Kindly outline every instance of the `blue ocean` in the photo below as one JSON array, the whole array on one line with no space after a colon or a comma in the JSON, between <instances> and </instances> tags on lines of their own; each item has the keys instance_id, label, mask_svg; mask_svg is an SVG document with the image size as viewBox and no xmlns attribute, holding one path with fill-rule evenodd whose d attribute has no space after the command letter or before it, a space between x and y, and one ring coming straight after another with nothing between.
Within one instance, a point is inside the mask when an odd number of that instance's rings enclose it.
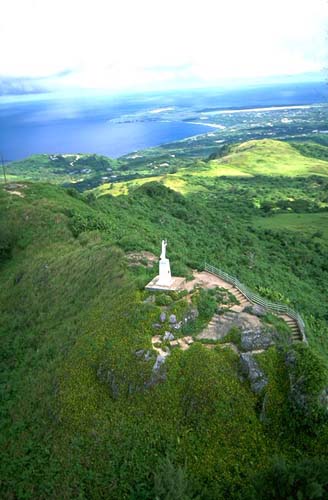
<instances>
[{"instance_id":1,"label":"blue ocean","mask_svg":"<svg viewBox=\"0 0 328 500\"><path fill-rule=\"evenodd\" d=\"M205 89L110 96L87 93L77 95L69 94L38 94L18 96L0 96L0 153L6 161L13 161L38 153L54 154L67 153L96 153L115 158L134 151L174 141L209 131L208 127L180 120L162 121L158 115L151 121L120 119L127 116L132 117L153 109L171 107L178 110L193 113L206 109L225 109L251 107L310 104L327 101L327 89L324 83L287 84L254 86L246 88L220 89Z\"/></svg>"}]
</instances>

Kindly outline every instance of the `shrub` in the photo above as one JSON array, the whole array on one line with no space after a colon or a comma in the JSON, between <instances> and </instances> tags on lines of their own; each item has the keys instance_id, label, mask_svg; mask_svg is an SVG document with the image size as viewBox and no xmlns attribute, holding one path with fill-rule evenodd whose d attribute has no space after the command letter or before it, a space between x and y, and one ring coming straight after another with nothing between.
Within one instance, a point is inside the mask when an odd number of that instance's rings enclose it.
<instances>
[{"instance_id":1,"label":"shrub","mask_svg":"<svg viewBox=\"0 0 328 500\"><path fill-rule=\"evenodd\" d=\"M172 297L169 294L159 293L156 296L156 305L162 306L166 306L170 305L173 301Z\"/></svg>"},{"instance_id":2,"label":"shrub","mask_svg":"<svg viewBox=\"0 0 328 500\"><path fill-rule=\"evenodd\" d=\"M157 500L190 500L198 498L193 493L191 484L185 469L180 466L175 466L168 457L161 460L154 475L154 498Z\"/></svg>"},{"instance_id":3,"label":"shrub","mask_svg":"<svg viewBox=\"0 0 328 500\"><path fill-rule=\"evenodd\" d=\"M328 462L316 458L306 459L296 463L288 464L284 459L276 460L271 467L257 477L255 483L255 491L247 498L255 500L273 500L290 499L301 500L324 499L328 498Z\"/></svg>"},{"instance_id":4,"label":"shrub","mask_svg":"<svg viewBox=\"0 0 328 500\"><path fill-rule=\"evenodd\" d=\"M211 291L207 291L203 289L200 289L195 298L196 305L199 312L200 317L205 319L209 319L215 314L217 307L217 302L215 298L212 294Z\"/></svg>"},{"instance_id":5,"label":"shrub","mask_svg":"<svg viewBox=\"0 0 328 500\"><path fill-rule=\"evenodd\" d=\"M324 362L314 351L304 344L299 343L290 348L287 352L285 358L288 369L290 382L289 399L290 408L295 426L299 429L306 430L311 433L319 430L318 423L327 422L328 416L327 408L321 401L321 396L328 383L327 369Z\"/></svg>"}]
</instances>

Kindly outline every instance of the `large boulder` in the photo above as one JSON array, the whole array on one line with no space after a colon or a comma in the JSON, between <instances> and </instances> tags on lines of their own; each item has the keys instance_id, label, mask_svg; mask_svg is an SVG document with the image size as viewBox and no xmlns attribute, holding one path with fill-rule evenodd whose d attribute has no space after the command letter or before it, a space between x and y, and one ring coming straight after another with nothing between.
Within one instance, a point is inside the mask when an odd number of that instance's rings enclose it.
<instances>
[{"instance_id":1,"label":"large boulder","mask_svg":"<svg viewBox=\"0 0 328 500\"><path fill-rule=\"evenodd\" d=\"M251 353L242 353L240 356L240 361L242 373L245 378L249 380L252 391L257 394L261 393L261 392L267 384L268 380Z\"/></svg>"},{"instance_id":2,"label":"large boulder","mask_svg":"<svg viewBox=\"0 0 328 500\"><path fill-rule=\"evenodd\" d=\"M250 313L256 316L261 317L266 315L267 313L266 309L263 307L257 304L255 304L249 307L250 311Z\"/></svg>"},{"instance_id":3,"label":"large boulder","mask_svg":"<svg viewBox=\"0 0 328 500\"><path fill-rule=\"evenodd\" d=\"M246 329L241 331L241 341L240 339L241 346L241 350L246 351L250 351L266 349L274 344L275 332L262 327L258 327L260 328Z\"/></svg>"},{"instance_id":4,"label":"large boulder","mask_svg":"<svg viewBox=\"0 0 328 500\"><path fill-rule=\"evenodd\" d=\"M162 365L164 364L166 356L159 354L156 359L155 363L153 367L153 372L155 372L159 371Z\"/></svg>"},{"instance_id":5,"label":"large boulder","mask_svg":"<svg viewBox=\"0 0 328 500\"><path fill-rule=\"evenodd\" d=\"M162 323L166 321L166 314L165 312L161 312L160 316L160 320Z\"/></svg>"},{"instance_id":6,"label":"large boulder","mask_svg":"<svg viewBox=\"0 0 328 500\"><path fill-rule=\"evenodd\" d=\"M319 402L322 407L327 411L328 409L328 387L327 387L323 389L319 396Z\"/></svg>"},{"instance_id":7,"label":"large boulder","mask_svg":"<svg viewBox=\"0 0 328 500\"><path fill-rule=\"evenodd\" d=\"M175 339L174 335L170 332L169 331L165 331L163 338L164 341L171 341Z\"/></svg>"},{"instance_id":8,"label":"large boulder","mask_svg":"<svg viewBox=\"0 0 328 500\"><path fill-rule=\"evenodd\" d=\"M169 318L169 323L172 324L172 325L177 323L177 320L176 315L172 314L171 314Z\"/></svg>"}]
</instances>

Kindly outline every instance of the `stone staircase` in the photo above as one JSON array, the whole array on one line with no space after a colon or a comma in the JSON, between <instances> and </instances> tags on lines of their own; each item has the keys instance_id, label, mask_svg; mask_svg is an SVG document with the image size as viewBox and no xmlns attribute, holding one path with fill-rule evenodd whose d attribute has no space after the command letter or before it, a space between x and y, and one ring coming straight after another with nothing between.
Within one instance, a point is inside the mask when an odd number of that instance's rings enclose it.
<instances>
[{"instance_id":1,"label":"stone staircase","mask_svg":"<svg viewBox=\"0 0 328 500\"><path fill-rule=\"evenodd\" d=\"M279 317L285 321L290 328L291 330L291 337L292 341L302 341L302 335L300 331L299 327L295 319L294 319L287 315L280 315Z\"/></svg>"},{"instance_id":2,"label":"stone staircase","mask_svg":"<svg viewBox=\"0 0 328 500\"><path fill-rule=\"evenodd\" d=\"M302 335L299 328L297 321L293 318L286 314L277 316L284 320L291 330L291 337L292 341L302 341ZM229 291L236 297L240 304L234 306L230 309L235 312L242 312L244 308L248 306L252 306L251 302L236 288L232 287Z\"/></svg>"},{"instance_id":3,"label":"stone staircase","mask_svg":"<svg viewBox=\"0 0 328 500\"><path fill-rule=\"evenodd\" d=\"M231 311L240 312L247 306L256 304L284 320L291 330L291 337L292 341L296 341L307 342L305 331L305 325L303 320L300 315L285 304L271 302L253 292L244 285L236 278L213 266L205 263L205 272L215 276L219 281L219 286L226 288L237 298L241 305L232 306Z\"/></svg>"},{"instance_id":4,"label":"stone staircase","mask_svg":"<svg viewBox=\"0 0 328 500\"><path fill-rule=\"evenodd\" d=\"M296 320L285 313L284 315L279 315L280 318L284 320L291 330L291 337L292 341L302 341L302 335ZM235 306L231 307L231 310L235 312L241 312L245 307L253 305L237 288L233 287L229 291L236 297L240 304Z\"/></svg>"},{"instance_id":5,"label":"stone staircase","mask_svg":"<svg viewBox=\"0 0 328 500\"><path fill-rule=\"evenodd\" d=\"M251 304L248 300L237 288L233 287L228 291L231 293L235 296L239 303L239 305L235 305L230 308L232 311L237 312L242 312L244 308L251 305Z\"/></svg>"},{"instance_id":6,"label":"stone staircase","mask_svg":"<svg viewBox=\"0 0 328 500\"><path fill-rule=\"evenodd\" d=\"M220 316L217 314L215 314L210 321L204 331L205 332L206 330L206 337L209 338L216 338L216 334Z\"/></svg>"},{"instance_id":7,"label":"stone staircase","mask_svg":"<svg viewBox=\"0 0 328 500\"><path fill-rule=\"evenodd\" d=\"M238 305L233 305L229 310L235 313L239 313L243 311L245 307L254 305L246 298L240 290L233 286L227 284L227 288L229 292L235 296L239 303ZM294 342L303 340L301 331L300 330L297 321L293 318L286 314L277 316L284 320L291 330L291 340ZM220 316L217 314L215 314L210 321L207 326L203 331L204 338L216 338L218 327L219 320Z\"/></svg>"}]
</instances>

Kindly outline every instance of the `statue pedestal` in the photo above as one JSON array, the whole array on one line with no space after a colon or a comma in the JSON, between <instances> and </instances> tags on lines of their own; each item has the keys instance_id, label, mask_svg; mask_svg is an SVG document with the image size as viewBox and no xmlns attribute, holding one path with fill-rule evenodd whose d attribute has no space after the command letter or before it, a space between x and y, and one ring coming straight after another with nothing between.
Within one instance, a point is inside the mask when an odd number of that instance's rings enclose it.
<instances>
[{"instance_id":1,"label":"statue pedestal","mask_svg":"<svg viewBox=\"0 0 328 500\"><path fill-rule=\"evenodd\" d=\"M172 277L171 280L171 284L169 285L163 285L159 283L160 276L158 275L145 286L145 289L149 291L178 291L184 289L184 285L186 280L184 277Z\"/></svg>"},{"instance_id":2,"label":"statue pedestal","mask_svg":"<svg viewBox=\"0 0 328 500\"><path fill-rule=\"evenodd\" d=\"M159 276L158 285L163 286L169 286L172 284L172 280L170 266L169 259L165 258L162 258L159 263Z\"/></svg>"}]
</instances>

